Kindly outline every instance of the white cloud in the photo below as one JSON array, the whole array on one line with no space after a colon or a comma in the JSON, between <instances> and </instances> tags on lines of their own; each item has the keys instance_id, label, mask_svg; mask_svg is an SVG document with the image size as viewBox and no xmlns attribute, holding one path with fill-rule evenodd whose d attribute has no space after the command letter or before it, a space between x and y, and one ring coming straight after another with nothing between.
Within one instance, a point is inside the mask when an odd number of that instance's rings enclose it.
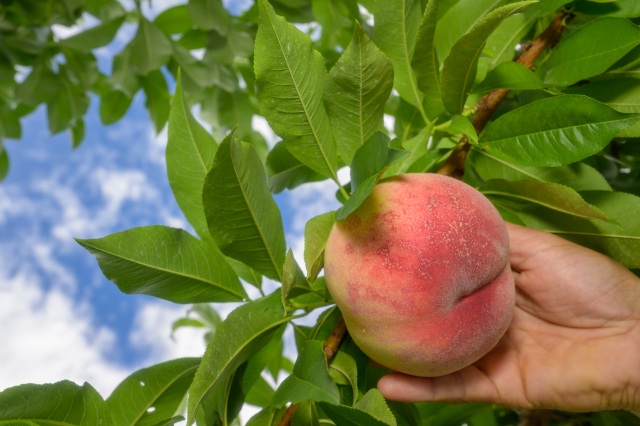
<instances>
[{"instance_id":1,"label":"white cloud","mask_svg":"<svg viewBox=\"0 0 640 426\"><path fill-rule=\"evenodd\" d=\"M45 383L68 379L80 384L86 381L92 384L103 396L107 396L113 389L129 372L124 368L109 360L116 335L108 328L96 326L90 306L84 303L74 303L69 295L56 288L45 291L37 275L23 268L10 275L4 273L7 269L4 261L0 259L0 320L3 343L0 347L0 389L24 383Z\"/></svg>"},{"instance_id":2,"label":"white cloud","mask_svg":"<svg viewBox=\"0 0 640 426\"><path fill-rule=\"evenodd\" d=\"M273 131L264 117L255 114L252 118L252 128L256 131L260 133L265 139L269 147L272 148L280 138Z\"/></svg>"},{"instance_id":3,"label":"white cloud","mask_svg":"<svg viewBox=\"0 0 640 426\"><path fill-rule=\"evenodd\" d=\"M203 355L205 348L203 337L205 330L189 327L178 329L174 335L174 340L170 339L171 327L174 321L185 316L189 306L173 305L162 302L149 302L144 304L139 308L134 321L135 326L128 336L132 345L148 353L148 357L143 363L154 364L176 358L185 357L198 357Z\"/></svg>"}]
</instances>

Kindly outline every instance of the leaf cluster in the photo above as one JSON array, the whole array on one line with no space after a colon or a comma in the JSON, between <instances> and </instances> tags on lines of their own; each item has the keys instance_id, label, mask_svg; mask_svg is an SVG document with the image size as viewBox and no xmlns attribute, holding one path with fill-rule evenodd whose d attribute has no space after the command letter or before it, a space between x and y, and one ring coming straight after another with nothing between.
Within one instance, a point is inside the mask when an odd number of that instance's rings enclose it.
<instances>
[{"instance_id":1,"label":"leaf cluster","mask_svg":"<svg viewBox=\"0 0 640 426\"><path fill-rule=\"evenodd\" d=\"M138 30L132 41L115 57L113 74L106 79L101 98L110 111L121 111L140 87L157 82L147 94L164 99L163 104L147 102L157 129L168 120L167 173L175 198L196 234L162 226L139 227L101 238L77 240L94 256L105 275L125 293L140 293L195 306L174 328L190 326L208 329L207 348L201 359L174 360L133 373L104 402L88 384L26 385L0 392L0 422L86 424L75 413L97 413L103 424L170 425L185 415L189 425L235 425L243 403L261 407L248 425L275 425L287 414L291 424L384 425L518 425L521 413L507 408L481 404L399 404L385 401L374 385L385 370L372 364L348 337L343 341L335 357L328 362L323 345L340 319L321 274L326 241L333 224L358 209L378 181L406 172L437 172L455 150L467 146L464 180L486 194L506 220L559 234L607 254L630 268L640 269L639 183L640 75L640 10L635 2L450 0L363 1L259 0L241 16L233 16L216 0L193 0L148 20L139 13L104 15L116 20L137 19ZM339 210L319 213L305 227L304 267L300 266L286 240L282 214L273 194L319 180L334 181ZM558 9L564 18L562 37L536 59L532 70L514 61L531 40L556 19ZM554 414L553 424L639 424L627 413ZM495 89L508 91L485 129L474 121L479 99ZM264 117L279 140L270 148L251 127L254 114ZM98 40L81 34L57 43L71 49L94 49L82 39ZM223 320L208 303L238 302L237 308ZM294 362L284 351L284 331L293 332L298 354ZM176 77L176 92L168 103L163 65ZM201 105L201 117L214 126L211 133L191 111L195 102ZM349 182L340 179L338 171L349 166ZM205 48L204 59L194 59L193 50ZM316 320L307 324L303 318L314 311Z\"/></svg>"}]
</instances>

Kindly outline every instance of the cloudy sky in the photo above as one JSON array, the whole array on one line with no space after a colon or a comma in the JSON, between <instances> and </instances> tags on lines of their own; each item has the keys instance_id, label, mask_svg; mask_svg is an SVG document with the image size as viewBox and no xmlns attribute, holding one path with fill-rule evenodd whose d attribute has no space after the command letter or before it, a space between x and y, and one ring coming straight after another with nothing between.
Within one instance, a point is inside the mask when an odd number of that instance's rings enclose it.
<instances>
[{"instance_id":1,"label":"cloudy sky","mask_svg":"<svg viewBox=\"0 0 640 426\"><path fill-rule=\"evenodd\" d=\"M46 112L43 108L24 119L22 140L5 142L11 161L11 170L6 180L0 184L0 328L2 335L0 350L0 390L26 382L41 383L69 379L79 383L89 381L105 398L121 380L136 369L180 356L199 356L205 351L201 333L192 329L180 329L171 340L171 323L186 314L188 307L140 295L126 296L102 275L93 256L80 247L72 238L95 238L138 226L161 224L189 229L171 194L164 161L166 130L156 136L144 108L144 97L139 95L125 117L114 126L101 126L95 98L86 119L86 139L78 149L72 150L68 133L51 136L47 131ZM293 247L301 261L303 227L308 218L336 208L333 185L326 182L308 185L276 197L283 210L288 244ZM132 28L124 28L114 44L100 52L101 67L110 67L110 57L131 35ZM170 3L155 1L154 6L160 11ZM231 307L221 305L220 310L224 316Z\"/></svg>"}]
</instances>

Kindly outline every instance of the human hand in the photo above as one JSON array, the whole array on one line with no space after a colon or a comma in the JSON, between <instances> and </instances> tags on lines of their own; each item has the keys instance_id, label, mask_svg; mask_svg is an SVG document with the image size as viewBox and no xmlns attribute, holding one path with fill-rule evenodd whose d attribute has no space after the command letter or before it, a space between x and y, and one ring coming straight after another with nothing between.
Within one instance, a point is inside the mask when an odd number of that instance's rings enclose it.
<instances>
[{"instance_id":1,"label":"human hand","mask_svg":"<svg viewBox=\"0 0 640 426\"><path fill-rule=\"evenodd\" d=\"M640 415L640 279L612 259L551 234L507 223L511 246L510 261L516 284L516 305L511 325L497 346L477 362L457 372L440 377L426 378L394 373L384 376L378 383L378 388L388 399L408 402L429 401L474 402L489 402L517 408L544 408L568 411L592 411L616 409L627 409Z\"/></svg>"}]
</instances>

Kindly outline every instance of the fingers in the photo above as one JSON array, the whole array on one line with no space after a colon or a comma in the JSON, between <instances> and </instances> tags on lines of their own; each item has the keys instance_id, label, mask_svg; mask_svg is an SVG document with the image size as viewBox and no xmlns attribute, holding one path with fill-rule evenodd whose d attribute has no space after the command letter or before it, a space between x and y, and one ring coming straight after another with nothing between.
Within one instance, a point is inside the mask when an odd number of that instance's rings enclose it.
<instances>
[{"instance_id":1,"label":"fingers","mask_svg":"<svg viewBox=\"0 0 640 426\"><path fill-rule=\"evenodd\" d=\"M440 401L457 402L485 402L502 403L500 396L492 382L480 371L472 366L455 373L440 377L428 378L411 376L400 373L392 373L381 378L376 386L387 399L405 402Z\"/></svg>"}]
</instances>

